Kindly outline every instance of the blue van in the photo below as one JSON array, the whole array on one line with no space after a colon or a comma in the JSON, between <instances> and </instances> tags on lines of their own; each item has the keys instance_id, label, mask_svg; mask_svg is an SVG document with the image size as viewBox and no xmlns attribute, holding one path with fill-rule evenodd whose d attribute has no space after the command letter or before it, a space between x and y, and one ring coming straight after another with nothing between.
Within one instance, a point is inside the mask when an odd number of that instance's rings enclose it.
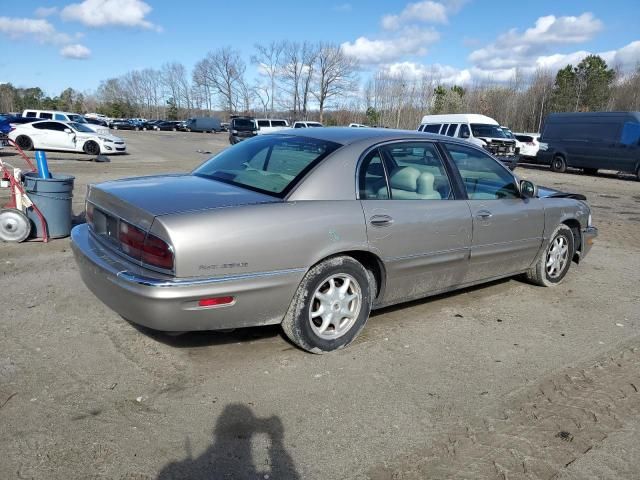
<instances>
[{"instance_id":1,"label":"blue van","mask_svg":"<svg viewBox=\"0 0 640 480\"><path fill-rule=\"evenodd\" d=\"M537 163L549 165L553 171L563 172L569 167L582 168L586 173L595 174L600 169L632 173L640 178L640 112L577 112L575 113L556 113L548 115L544 122L540 140L540 148L537 154Z\"/></svg>"},{"instance_id":2,"label":"blue van","mask_svg":"<svg viewBox=\"0 0 640 480\"><path fill-rule=\"evenodd\" d=\"M218 118L210 117L201 117L197 118L190 118L185 121L184 128L187 132L208 132L215 133L223 131L221 124L221 122Z\"/></svg>"}]
</instances>

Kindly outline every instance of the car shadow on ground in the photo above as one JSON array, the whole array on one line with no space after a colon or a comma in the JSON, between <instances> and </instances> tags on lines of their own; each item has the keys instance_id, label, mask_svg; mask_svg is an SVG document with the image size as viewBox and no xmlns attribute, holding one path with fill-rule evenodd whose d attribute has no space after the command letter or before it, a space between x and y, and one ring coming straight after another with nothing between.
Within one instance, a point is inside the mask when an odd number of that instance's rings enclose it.
<instances>
[{"instance_id":1,"label":"car shadow on ground","mask_svg":"<svg viewBox=\"0 0 640 480\"><path fill-rule=\"evenodd\" d=\"M129 322L135 329L161 343L174 348L192 348L241 343L245 343L281 337L286 350L298 349L283 333L280 325L271 325L241 328L226 331L222 330L214 331L197 331L171 334L154 330ZM405 309L431 303L488 288L494 286L505 285L514 279L519 280L518 276L505 278L433 296L426 297L378 309L371 312L371 318L378 318L386 314Z\"/></svg>"},{"instance_id":2,"label":"car shadow on ground","mask_svg":"<svg viewBox=\"0 0 640 480\"><path fill-rule=\"evenodd\" d=\"M279 416L264 418L256 417L248 406L241 404L228 404L218 418L214 427L212 444L199 456L193 457L189 440L186 441L187 458L164 465L156 480L209 480L226 478L239 480L264 478L297 480L301 478L290 455L284 445L284 428ZM268 459L258 467L252 452L258 453L262 448L266 449L266 455L259 455ZM257 435L266 435L268 441L263 443L253 438Z\"/></svg>"}]
</instances>

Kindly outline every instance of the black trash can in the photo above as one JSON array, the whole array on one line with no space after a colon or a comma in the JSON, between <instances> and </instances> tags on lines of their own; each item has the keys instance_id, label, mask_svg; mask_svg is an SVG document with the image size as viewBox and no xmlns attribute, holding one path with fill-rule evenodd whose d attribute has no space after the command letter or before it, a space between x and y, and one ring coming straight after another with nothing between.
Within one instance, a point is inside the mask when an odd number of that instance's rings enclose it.
<instances>
[{"instance_id":1,"label":"black trash can","mask_svg":"<svg viewBox=\"0 0 640 480\"><path fill-rule=\"evenodd\" d=\"M38 172L29 172L24 174L25 191L30 199L46 219L49 238L61 238L69 236L71 231L73 190L75 177L67 175L52 175L52 178L45 179L38 177ZM27 208L27 217L32 221L32 237L42 238L44 234L40 220L33 208Z\"/></svg>"}]
</instances>

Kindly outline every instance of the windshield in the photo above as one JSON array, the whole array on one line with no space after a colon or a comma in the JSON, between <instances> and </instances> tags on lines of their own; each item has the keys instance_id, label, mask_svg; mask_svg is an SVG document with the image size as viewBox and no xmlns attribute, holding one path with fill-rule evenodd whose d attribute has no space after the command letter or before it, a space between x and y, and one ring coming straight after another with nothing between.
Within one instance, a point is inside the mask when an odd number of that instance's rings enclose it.
<instances>
[{"instance_id":1,"label":"windshield","mask_svg":"<svg viewBox=\"0 0 640 480\"><path fill-rule=\"evenodd\" d=\"M84 124L88 123L82 116L74 114L69 114L68 117L71 122L80 123Z\"/></svg>"},{"instance_id":2,"label":"windshield","mask_svg":"<svg viewBox=\"0 0 640 480\"><path fill-rule=\"evenodd\" d=\"M257 127L256 126L253 120L247 119L234 119L233 122L233 127L235 128L248 129L254 129Z\"/></svg>"},{"instance_id":3,"label":"windshield","mask_svg":"<svg viewBox=\"0 0 640 480\"><path fill-rule=\"evenodd\" d=\"M337 143L309 138L278 135L267 135L254 137L222 152L197 168L192 174L280 197L284 197L303 176L320 161L341 146Z\"/></svg>"},{"instance_id":4,"label":"windshield","mask_svg":"<svg viewBox=\"0 0 640 480\"><path fill-rule=\"evenodd\" d=\"M484 124L471 124L471 129L474 137L479 137L502 138L507 138L504 132L500 127L496 125Z\"/></svg>"},{"instance_id":5,"label":"windshield","mask_svg":"<svg viewBox=\"0 0 640 480\"><path fill-rule=\"evenodd\" d=\"M69 124L72 128L78 132L91 133L95 133L95 132L84 124L83 124L76 122L70 122Z\"/></svg>"}]
</instances>

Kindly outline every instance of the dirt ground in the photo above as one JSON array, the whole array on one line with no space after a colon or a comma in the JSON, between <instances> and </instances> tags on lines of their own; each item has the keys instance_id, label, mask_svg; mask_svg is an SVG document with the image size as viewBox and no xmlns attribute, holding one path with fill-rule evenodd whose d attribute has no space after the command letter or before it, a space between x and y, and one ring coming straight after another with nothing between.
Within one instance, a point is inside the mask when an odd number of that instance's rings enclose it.
<instances>
[{"instance_id":1,"label":"dirt ground","mask_svg":"<svg viewBox=\"0 0 640 480\"><path fill-rule=\"evenodd\" d=\"M589 257L579 266L573 265L563 285L547 290L512 279L375 312L357 341L347 349L324 356L309 355L291 346L276 327L189 334L175 338L136 329L100 303L81 282L66 238L48 243L0 244L0 479L223 479L427 479L438 478L539 479L637 478L640 470L640 246L640 182L614 175L554 174L543 168L519 168L516 173L543 185L587 194L600 235ZM228 144L226 135L162 132L118 132L127 140L130 154L98 164L76 154L49 154L50 170L77 176L73 212L81 213L87 183L128 176L189 170Z\"/></svg>"}]
</instances>

